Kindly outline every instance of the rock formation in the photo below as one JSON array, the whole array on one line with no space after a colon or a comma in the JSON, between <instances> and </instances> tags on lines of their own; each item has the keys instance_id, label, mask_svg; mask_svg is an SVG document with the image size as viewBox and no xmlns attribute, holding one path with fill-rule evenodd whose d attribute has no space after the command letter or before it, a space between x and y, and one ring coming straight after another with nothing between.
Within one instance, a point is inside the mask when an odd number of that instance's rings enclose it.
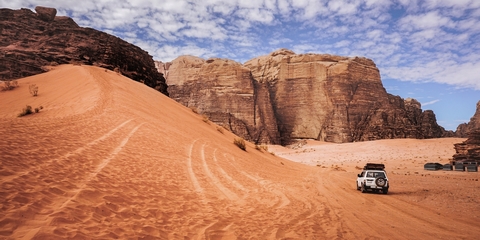
<instances>
[{"instance_id":1,"label":"rock formation","mask_svg":"<svg viewBox=\"0 0 480 240\"><path fill-rule=\"evenodd\" d=\"M167 83L169 86L170 97L174 99L182 104L208 116L210 120L225 127L248 140L256 142L261 142L280 143L275 119L272 118L273 114L272 108L269 100L268 91L266 87L255 81L252 77L249 69L236 62L231 60L214 58L206 60L200 58L189 56L181 56L173 61L168 70L168 74Z\"/></svg>"},{"instance_id":2,"label":"rock formation","mask_svg":"<svg viewBox=\"0 0 480 240\"><path fill-rule=\"evenodd\" d=\"M461 130L460 134L465 134L468 136L467 140L461 143L455 144L456 153L453 157L453 161L477 161L480 165L480 100L476 107L476 111L473 117L471 118L469 123L465 124L461 124L457 129L457 135Z\"/></svg>"},{"instance_id":3,"label":"rock formation","mask_svg":"<svg viewBox=\"0 0 480 240\"><path fill-rule=\"evenodd\" d=\"M164 77L156 70L152 56L138 47L106 33L89 28L79 27L70 17L57 17L55 8L35 7L37 14L28 9L15 10L7 9L0 9L0 79L12 79L24 77L44 72L44 66L71 63L95 65L113 70L117 70L124 75L134 80L143 82L147 85L158 90L163 93L168 95L167 88Z\"/></svg>"},{"instance_id":4,"label":"rock formation","mask_svg":"<svg viewBox=\"0 0 480 240\"><path fill-rule=\"evenodd\" d=\"M476 107L476 111L475 113L468 123L463 123L458 126L456 130L456 136L461 137L468 137L470 132L472 132L477 129L480 129L480 101L478 101Z\"/></svg>"},{"instance_id":5,"label":"rock formation","mask_svg":"<svg viewBox=\"0 0 480 240\"><path fill-rule=\"evenodd\" d=\"M212 121L225 125L238 135L258 143L263 142L288 144L295 139L314 139L331 142L346 142L396 138L427 138L442 137L446 131L436 123L435 114L431 111L422 111L420 103L413 99L405 99L388 94L383 87L377 67L370 59L356 57L352 58L318 54L296 54L289 50L281 49L266 56L262 56L248 61L243 65L229 60L215 59L205 60L193 57L179 57L166 68L168 72L167 82L171 97L189 107L196 108L200 112L210 117Z\"/></svg>"},{"instance_id":6,"label":"rock formation","mask_svg":"<svg viewBox=\"0 0 480 240\"><path fill-rule=\"evenodd\" d=\"M470 132L469 133L468 138L465 142L455 144L455 147L456 153L453 157L453 161L458 162L458 161L477 162L480 164L480 129L476 129Z\"/></svg>"}]
</instances>

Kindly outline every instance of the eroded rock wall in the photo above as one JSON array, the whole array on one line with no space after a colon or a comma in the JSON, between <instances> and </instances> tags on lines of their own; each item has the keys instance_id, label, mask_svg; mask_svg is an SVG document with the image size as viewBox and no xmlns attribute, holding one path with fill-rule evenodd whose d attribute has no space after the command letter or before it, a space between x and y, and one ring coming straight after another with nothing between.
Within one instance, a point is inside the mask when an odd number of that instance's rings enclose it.
<instances>
[{"instance_id":1,"label":"eroded rock wall","mask_svg":"<svg viewBox=\"0 0 480 240\"><path fill-rule=\"evenodd\" d=\"M231 60L214 58L206 60L190 56L183 56L174 60L171 65L167 81L169 88L170 97L182 104L193 109L193 110L205 115L212 121L226 128L250 141L264 143L280 143L276 123L274 118L267 86L254 81L252 77L249 69L236 62Z\"/></svg>"},{"instance_id":2,"label":"eroded rock wall","mask_svg":"<svg viewBox=\"0 0 480 240\"><path fill-rule=\"evenodd\" d=\"M405 99L388 94L381 83L379 70L371 59L355 57L351 58L321 54L296 54L290 50L280 49L270 54L249 60L243 65L228 60L214 59L205 60L193 57L179 57L169 65L167 81L171 97L186 106L198 108L199 112L210 116L214 122L225 125L227 122L230 129L237 134L255 142L263 142L288 144L297 139L314 139L331 142L346 142L396 138L425 138L442 137L445 130L436 123L435 114L431 111L422 111L420 103L413 99Z\"/></svg>"},{"instance_id":3,"label":"eroded rock wall","mask_svg":"<svg viewBox=\"0 0 480 240\"><path fill-rule=\"evenodd\" d=\"M456 130L456 136L459 137L468 137L469 133L475 131L476 129L480 129L480 101L478 101L476 107L476 111L468 123L463 123L458 126Z\"/></svg>"}]
</instances>

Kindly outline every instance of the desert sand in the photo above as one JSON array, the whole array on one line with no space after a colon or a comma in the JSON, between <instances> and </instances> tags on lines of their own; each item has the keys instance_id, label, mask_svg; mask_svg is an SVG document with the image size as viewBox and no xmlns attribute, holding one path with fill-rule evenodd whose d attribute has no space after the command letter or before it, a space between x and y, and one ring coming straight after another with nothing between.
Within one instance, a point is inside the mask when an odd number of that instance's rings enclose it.
<instances>
[{"instance_id":1,"label":"desert sand","mask_svg":"<svg viewBox=\"0 0 480 240\"><path fill-rule=\"evenodd\" d=\"M423 164L427 162L446 163L454 153L453 144L465 140L456 138L420 140L403 139L341 144L306 141L305 145L289 147L269 146L268 151L258 150L249 142L245 152L233 144L234 135L156 91L113 72L98 67L63 65L43 74L20 79L18 88L0 93L0 239L295 239L476 239L480 233L480 191L479 174L468 172L424 171ZM358 192L355 186L356 175L367 161L386 164L391 187L388 195ZM26 105L43 108L40 112L22 117L16 117ZM39 87L39 96L33 97L27 89L31 83Z\"/></svg>"}]
</instances>

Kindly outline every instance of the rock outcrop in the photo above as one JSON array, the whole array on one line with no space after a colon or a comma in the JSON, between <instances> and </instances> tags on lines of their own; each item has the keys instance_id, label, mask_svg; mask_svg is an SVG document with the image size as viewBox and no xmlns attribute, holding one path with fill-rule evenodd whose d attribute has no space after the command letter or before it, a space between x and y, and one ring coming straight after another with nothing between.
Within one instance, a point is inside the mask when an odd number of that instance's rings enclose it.
<instances>
[{"instance_id":1,"label":"rock outcrop","mask_svg":"<svg viewBox=\"0 0 480 240\"><path fill-rule=\"evenodd\" d=\"M480 101L478 101L476 107L476 111L475 113L468 123L463 123L458 126L455 133L457 137L468 137L470 132L472 132L477 129L480 129Z\"/></svg>"},{"instance_id":2,"label":"rock outcrop","mask_svg":"<svg viewBox=\"0 0 480 240\"><path fill-rule=\"evenodd\" d=\"M167 88L164 77L156 70L152 56L138 47L109 34L89 28L79 27L70 17L57 17L55 8L35 7L37 14L28 9L15 10L7 9L0 9L0 79L16 79L44 72L44 66L70 63L96 65L112 70L117 70L124 75L134 80L143 82L147 85L163 93L168 95Z\"/></svg>"},{"instance_id":3,"label":"rock outcrop","mask_svg":"<svg viewBox=\"0 0 480 240\"><path fill-rule=\"evenodd\" d=\"M459 125L457 129L457 134L462 137L467 134L468 139L461 143L455 144L456 153L453 157L453 161L466 161L470 162L477 161L480 165L480 100L476 107L476 111L473 117L471 118L469 123Z\"/></svg>"},{"instance_id":4,"label":"rock outcrop","mask_svg":"<svg viewBox=\"0 0 480 240\"><path fill-rule=\"evenodd\" d=\"M470 132L467 140L461 143L458 143L454 145L455 147L456 153L453 157L453 161L457 162L459 161L476 162L480 164L480 129L476 129L476 130Z\"/></svg>"},{"instance_id":5,"label":"rock outcrop","mask_svg":"<svg viewBox=\"0 0 480 240\"><path fill-rule=\"evenodd\" d=\"M211 120L228 127L237 134L257 143L275 143L288 144L295 139L314 139L331 142L346 142L396 138L427 138L442 137L446 131L436 123L435 114L431 111L422 111L420 103L413 99L404 99L387 93L381 82L379 71L371 59L356 57L352 58L320 54L296 54L289 50L281 49L266 56L262 56L248 61L243 65L229 60L217 59L204 60L192 57L180 57L173 61L169 67L165 69L168 73L167 82L172 98L209 116Z\"/></svg>"},{"instance_id":6,"label":"rock outcrop","mask_svg":"<svg viewBox=\"0 0 480 240\"><path fill-rule=\"evenodd\" d=\"M168 74L167 83L169 86L170 97L184 105L193 109L207 116L210 120L251 141L260 142L280 143L275 119L272 118L273 113L269 98L267 87L255 81L252 77L249 69L236 62L231 60L214 58L206 60L200 58L189 56L183 56L174 60L168 70Z\"/></svg>"}]
</instances>

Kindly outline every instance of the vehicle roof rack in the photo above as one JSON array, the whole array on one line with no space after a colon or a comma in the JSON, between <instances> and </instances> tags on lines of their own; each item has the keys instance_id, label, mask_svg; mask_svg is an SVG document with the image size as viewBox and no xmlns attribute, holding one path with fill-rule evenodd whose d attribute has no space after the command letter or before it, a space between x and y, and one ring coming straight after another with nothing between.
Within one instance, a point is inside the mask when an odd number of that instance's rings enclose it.
<instances>
[{"instance_id":1,"label":"vehicle roof rack","mask_svg":"<svg viewBox=\"0 0 480 240\"><path fill-rule=\"evenodd\" d=\"M364 167L363 169L366 170L383 170L385 169L385 165L384 164L372 163L367 163Z\"/></svg>"}]
</instances>

